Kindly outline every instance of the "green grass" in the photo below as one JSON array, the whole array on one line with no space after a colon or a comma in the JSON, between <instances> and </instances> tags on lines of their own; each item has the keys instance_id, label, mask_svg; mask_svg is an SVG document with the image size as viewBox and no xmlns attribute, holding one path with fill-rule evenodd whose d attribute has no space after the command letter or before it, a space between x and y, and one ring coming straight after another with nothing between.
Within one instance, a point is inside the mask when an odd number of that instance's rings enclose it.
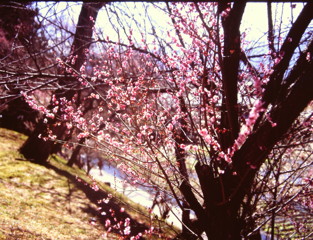
<instances>
[{"instance_id":1,"label":"green grass","mask_svg":"<svg viewBox=\"0 0 313 240\"><path fill-rule=\"evenodd\" d=\"M276 237L280 239L289 239L293 240L312 239L313 234L312 229L313 231L313 219L311 215L306 216L290 210L289 214L293 215L293 223L288 217L284 218L279 219L281 220L276 220L275 225L274 232ZM269 223L265 225L264 230L267 234L271 234L271 230L270 223ZM300 229L297 229L296 225L294 225L298 223L303 223L300 225L302 225Z\"/></svg>"},{"instance_id":2,"label":"green grass","mask_svg":"<svg viewBox=\"0 0 313 240\"><path fill-rule=\"evenodd\" d=\"M64 176L60 176L52 170L44 167L24 160L22 156L18 154L17 150L26 138L24 136L12 131L1 129L0 132L0 239L101 239L101 235L106 231L99 223L97 227L89 224L90 215L83 210L89 207L97 208L89 201L80 190L75 188ZM112 235L112 239L117 238L116 236Z\"/></svg>"},{"instance_id":3,"label":"green grass","mask_svg":"<svg viewBox=\"0 0 313 240\"><path fill-rule=\"evenodd\" d=\"M28 239L79 240L88 239L119 239L119 235L111 233L104 237L105 229L98 219L95 224L90 224L91 219L97 211L98 206L86 196L86 192L75 183L75 178L91 183L91 180L82 170L66 166L66 160L57 156L51 156L49 160L50 168L27 161L18 153L18 149L26 139L26 137L16 132L0 128L0 239ZM133 220L146 226L155 225L160 225L163 231L162 236L173 237L176 231L171 228L162 222L152 222L147 210L123 196L104 184L99 184L100 188L107 193L111 193L114 197L110 203L116 207L124 207ZM156 236L149 236L148 239L165 239L161 237Z\"/></svg>"}]
</instances>

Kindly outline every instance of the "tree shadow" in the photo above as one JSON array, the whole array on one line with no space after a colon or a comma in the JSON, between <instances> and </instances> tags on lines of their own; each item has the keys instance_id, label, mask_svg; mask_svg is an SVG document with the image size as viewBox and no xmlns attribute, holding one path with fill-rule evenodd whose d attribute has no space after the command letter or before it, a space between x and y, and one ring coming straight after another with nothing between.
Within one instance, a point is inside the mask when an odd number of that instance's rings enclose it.
<instances>
[{"instance_id":1,"label":"tree shadow","mask_svg":"<svg viewBox=\"0 0 313 240\"><path fill-rule=\"evenodd\" d=\"M74 186L84 192L87 198L99 208L95 209L91 207L88 207L82 210L88 213L97 218L100 223L112 232L123 236L123 239L128 239L132 236L136 236L140 233L143 233L150 228L144 224L140 223L132 218L127 212L121 211L121 207L113 201L106 202L105 199L108 199L108 193L100 189L96 189L88 183L81 179L77 179L77 177L64 170L58 168L54 166L47 162L48 163L40 164L47 168L55 171L56 173L66 177ZM123 232L127 226L125 223L125 219L129 219L130 233ZM108 219L111 224L108 226ZM140 239L145 239L141 237Z\"/></svg>"}]
</instances>

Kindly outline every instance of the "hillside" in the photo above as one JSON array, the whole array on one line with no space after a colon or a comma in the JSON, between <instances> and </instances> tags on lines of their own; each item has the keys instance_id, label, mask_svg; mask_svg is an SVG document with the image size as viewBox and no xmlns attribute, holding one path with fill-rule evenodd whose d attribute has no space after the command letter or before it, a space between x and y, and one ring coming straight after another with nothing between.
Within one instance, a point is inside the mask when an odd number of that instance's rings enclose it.
<instances>
[{"instance_id":1,"label":"hillside","mask_svg":"<svg viewBox=\"0 0 313 240\"><path fill-rule=\"evenodd\" d=\"M119 221L125 221L126 217L130 219L131 234L135 235L149 228L151 218L145 215L146 210L118 194L108 187L94 182L79 169L66 167L65 160L53 155L46 166L39 165L25 160L17 151L26 137L18 133L0 128L0 239L49 239L58 240L75 239L79 240L88 239L119 239L124 233L125 228L114 229L114 217ZM164 232L167 228L162 225L162 233L147 238L152 239L164 239L168 236L173 236L174 232ZM105 232L109 228L104 227L109 212L116 214L111 217L111 232ZM112 194L112 199L108 202L99 204L99 200L108 199L108 194ZM122 207L125 211L119 211ZM95 186L100 187L99 191Z\"/></svg>"}]
</instances>

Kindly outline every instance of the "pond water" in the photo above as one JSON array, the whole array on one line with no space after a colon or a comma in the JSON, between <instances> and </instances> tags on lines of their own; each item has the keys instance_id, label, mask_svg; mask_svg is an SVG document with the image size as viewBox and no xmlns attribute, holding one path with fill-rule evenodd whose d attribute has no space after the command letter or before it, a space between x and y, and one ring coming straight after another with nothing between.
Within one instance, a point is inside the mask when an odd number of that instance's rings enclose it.
<instances>
[{"instance_id":1,"label":"pond water","mask_svg":"<svg viewBox=\"0 0 313 240\"><path fill-rule=\"evenodd\" d=\"M99 167L95 167L90 170L90 175L94 177L95 180L109 184L112 188L126 196L133 201L147 208L151 208L153 204L153 200L155 199L155 195L148 191L140 187L136 187L129 183L124 180L123 175L118 169L113 166L108 165L104 165L100 172ZM180 209L174 205L167 202L170 208L169 214L166 220L168 224L172 224L177 227L181 229L181 223L178 218L180 218L182 213ZM161 215L160 211L159 206L155 206L152 212L160 217Z\"/></svg>"}]
</instances>

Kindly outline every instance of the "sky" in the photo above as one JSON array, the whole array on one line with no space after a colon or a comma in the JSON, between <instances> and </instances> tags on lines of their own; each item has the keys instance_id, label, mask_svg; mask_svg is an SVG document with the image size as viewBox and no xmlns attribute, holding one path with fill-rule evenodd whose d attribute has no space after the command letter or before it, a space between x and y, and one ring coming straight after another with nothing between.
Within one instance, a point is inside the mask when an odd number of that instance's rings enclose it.
<instances>
[{"instance_id":1,"label":"sky","mask_svg":"<svg viewBox=\"0 0 313 240\"><path fill-rule=\"evenodd\" d=\"M241 31L250 31L247 35L248 40L250 41L254 40L260 36L262 36L267 29L267 3L251 3L247 4L244 14L241 26ZM77 21L81 7L81 2L60 2L54 6L57 6L56 11L61 18L59 18L60 22L64 24L67 23L68 28L74 27ZM291 10L292 9L294 20L302 9L303 3L273 3L272 5L273 11L273 21L280 19L280 16L283 12L283 17L284 23L288 25L292 19ZM99 32L104 31L109 35L111 40L117 40L117 35L111 25L107 14L104 7L98 14L98 18L96 24ZM152 21L158 24L160 28L167 28L169 25L169 18L159 9L153 7L146 3L149 7L149 16L151 17ZM122 2L123 5L128 7L132 14L139 19L140 24L144 25L147 19L144 15L144 9L140 7L142 3L134 2ZM53 3L51 2L37 2L42 16L50 16L50 10ZM113 25L119 25L113 20L112 18ZM289 8L291 4L293 5L293 8Z\"/></svg>"},{"instance_id":2,"label":"sky","mask_svg":"<svg viewBox=\"0 0 313 240\"><path fill-rule=\"evenodd\" d=\"M266 43L267 39L266 33L268 24L267 19L267 3L259 3L251 2L247 4L242 21L241 28L241 32L245 32L247 33L245 38L248 43L251 42L251 47L256 40ZM48 19L54 16L57 16L57 24L62 25L64 28L74 32L82 4L81 2L58 2L56 5L55 2L37 2L38 7L42 16L47 16ZM283 21L285 26L290 25L291 19L295 20L302 9L304 3L273 3L272 6L273 16L273 20L279 20L282 13L283 13ZM119 24L112 18L110 23L105 7L100 10L96 23L97 31L101 37L108 35L112 41L118 41L117 35L111 23L116 26ZM168 29L170 20L167 15L157 8L146 2L144 6L149 6L149 16L157 25L156 31L160 33L163 29ZM117 7L121 4L128 7L129 12L138 18L141 25L147 24L147 16L144 15L143 3L137 2L113 2ZM62 36L63 39L71 34L68 34L64 31L55 31L52 26L48 39L53 39L53 37L58 37ZM64 46L64 54L67 55L66 49L71 45L71 41L65 41L67 46ZM133 36L141 40L141 35L134 30ZM148 34L143 37L148 40L152 39ZM51 11L53 5L57 14ZM50 44L54 45L53 40L49 40ZM107 33L102 36L102 32ZM151 32L151 29L145 32ZM264 50L260 50L264 54Z\"/></svg>"}]
</instances>

